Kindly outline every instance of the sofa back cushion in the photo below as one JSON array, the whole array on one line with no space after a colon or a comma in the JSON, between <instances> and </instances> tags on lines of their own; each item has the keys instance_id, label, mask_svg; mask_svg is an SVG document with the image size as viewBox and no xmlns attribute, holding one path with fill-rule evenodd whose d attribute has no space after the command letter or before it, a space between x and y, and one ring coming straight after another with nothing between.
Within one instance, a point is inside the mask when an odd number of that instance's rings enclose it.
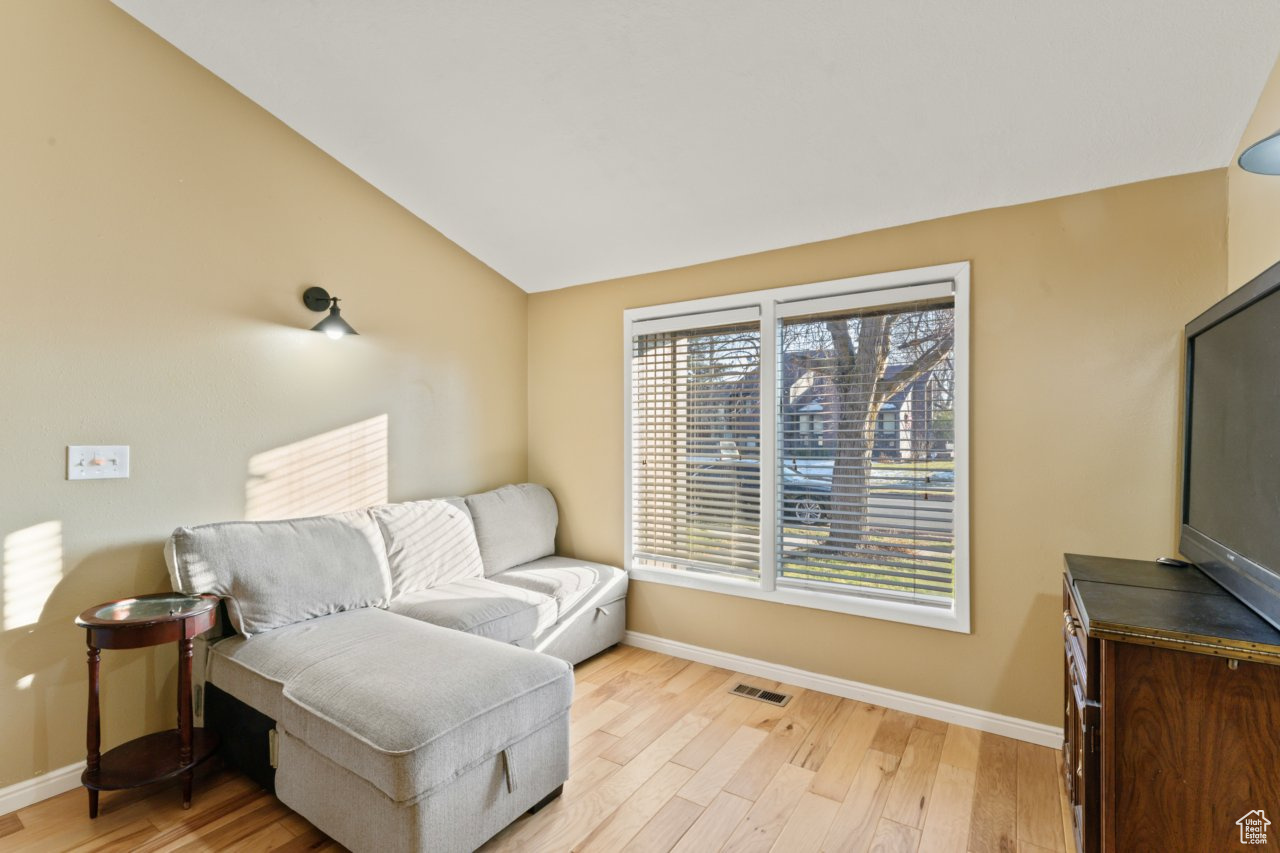
<instances>
[{"instance_id":1,"label":"sofa back cushion","mask_svg":"<svg viewBox=\"0 0 1280 853\"><path fill-rule=\"evenodd\" d=\"M432 588L457 580L483 577L483 564L472 521L463 503L457 499L443 499L391 504L377 507L370 511L379 526L385 543L390 571L393 598L408 592Z\"/></svg>"},{"instance_id":2,"label":"sofa back cushion","mask_svg":"<svg viewBox=\"0 0 1280 853\"><path fill-rule=\"evenodd\" d=\"M390 575L384 544L379 530L367 510L312 518L256 522L228 522L176 529L164 549L173 587L185 593L214 593L227 599L228 615L235 630L247 636L331 613L365 607L385 607L391 595Z\"/></svg>"},{"instance_id":3,"label":"sofa back cushion","mask_svg":"<svg viewBox=\"0 0 1280 853\"><path fill-rule=\"evenodd\" d=\"M544 486L528 483L501 487L493 491L468 496L466 501L472 517L486 576L491 576L513 567L554 553L558 513L554 498Z\"/></svg>"}]
</instances>

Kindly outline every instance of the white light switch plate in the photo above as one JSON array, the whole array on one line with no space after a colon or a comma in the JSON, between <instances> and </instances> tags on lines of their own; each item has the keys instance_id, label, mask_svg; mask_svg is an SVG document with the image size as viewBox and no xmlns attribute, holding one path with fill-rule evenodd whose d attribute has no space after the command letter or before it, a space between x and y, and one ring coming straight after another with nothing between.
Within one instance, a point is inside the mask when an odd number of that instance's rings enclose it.
<instances>
[{"instance_id":1,"label":"white light switch plate","mask_svg":"<svg viewBox=\"0 0 1280 853\"><path fill-rule=\"evenodd\" d=\"M117 446L96 445L92 446L67 446L67 480L83 480L125 478L129 476L130 461L129 446Z\"/></svg>"}]
</instances>

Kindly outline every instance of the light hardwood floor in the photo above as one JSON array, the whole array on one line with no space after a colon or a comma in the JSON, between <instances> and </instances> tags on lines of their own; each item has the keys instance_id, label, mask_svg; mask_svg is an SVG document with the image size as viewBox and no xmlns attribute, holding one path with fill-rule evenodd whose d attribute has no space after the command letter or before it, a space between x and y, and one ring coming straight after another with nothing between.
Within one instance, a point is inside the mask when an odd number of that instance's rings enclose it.
<instances>
[{"instance_id":1,"label":"light hardwood floor","mask_svg":"<svg viewBox=\"0 0 1280 853\"><path fill-rule=\"evenodd\" d=\"M571 774L562 797L536 815L522 817L483 847L484 851L785 851L954 851L1035 853L1072 850L1057 751L621 645L577 667L573 713ZM214 770L199 779L192 808L184 812L173 786L103 794L101 816L89 821L84 791L73 791L0 818L0 849L45 851L298 850L340 849L311 825L237 773ZM783 709L727 693L737 681L793 694Z\"/></svg>"}]
</instances>

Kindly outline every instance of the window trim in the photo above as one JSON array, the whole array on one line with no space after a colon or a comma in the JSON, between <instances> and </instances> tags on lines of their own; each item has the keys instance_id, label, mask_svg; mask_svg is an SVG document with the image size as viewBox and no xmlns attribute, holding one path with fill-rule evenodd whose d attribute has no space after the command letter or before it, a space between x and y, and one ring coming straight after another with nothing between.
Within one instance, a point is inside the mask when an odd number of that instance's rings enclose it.
<instances>
[{"instance_id":1,"label":"window trim","mask_svg":"<svg viewBox=\"0 0 1280 853\"><path fill-rule=\"evenodd\" d=\"M630 309L623 311L624 539L624 565L633 579L964 633L971 633L969 440L970 404L969 372L970 354L970 262L961 262L845 278ZM776 353L778 321L787 315L792 302L867 294L869 304L881 304L872 293L925 285L949 285L955 301L954 387L954 439L955 503L953 513L955 556L953 603L949 609L892 600L776 586L775 578L776 478L761 476L761 512L760 581L713 576L633 564L631 358L634 335L671 321L687 327L692 315L757 310L761 326L761 353ZM760 384L760 459L776 458L777 425L769 426L777 409L776 358L762 358ZM895 296L887 291L882 304L892 304Z\"/></svg>"}]
</instances>

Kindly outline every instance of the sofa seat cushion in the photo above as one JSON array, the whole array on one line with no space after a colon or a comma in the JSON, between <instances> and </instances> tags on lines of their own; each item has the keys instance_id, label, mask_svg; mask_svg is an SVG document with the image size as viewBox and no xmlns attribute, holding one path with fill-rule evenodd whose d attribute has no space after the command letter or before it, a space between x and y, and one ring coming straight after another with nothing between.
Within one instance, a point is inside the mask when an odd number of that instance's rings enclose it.
<instances>
[{"instance_id":1,"label":"sofa seat cushion","mask_svg":"<svg viewBox=\"0 0 1280 853\"><path fill-rule=\"evenodd\" d=\"M291 677L285 687L279 724L289 734L341 766L367 780L396 802L412 802L427 796L470 769L561 718L566 728L573 690L572 667L559 659L391 614L400 624L340 653L315 662Z\"/></svg>"},{"instance_id":2,"label":"sofa seat cushion","mask_svg":"<svg viewBox=\"0 0 1280 853\"><path fill-rule=\"evenodd\" d=\"M529 638L553 624L557 617L557 607L554 598L533 591L483 578L466 578L429 589L413 591L393 599L389 607L392 612L436 625L508 643L512 643Z\"/></svg>"},{"instance_id":3,"label":"sofa seat cushion","mask_svg":"<svg viewBox=\"0 0 1280 853\"><path fill-rule=\"evenodd\" d=\"M561 618L588 596L600 603L615 601L625 595L627 587L627 573L617 567L559 556L549 556L527 563L493 576L491 580L550 596L557 603L557 618Z\"/></svg>"},{"instance_id":4,"label":"sofa seat cushion","mask_svg":"<svg viewBox=\"0 0 1280 853\"><path fill-rule=\"evenodd\" d=\"M350 654L352 649L373 642L380 633L412 630L412 621L380 609L367 608L343 612L298 623L250 637L238 635L218 640L209 647L205 676L209 682L273 719L280 719L284 686L289 680L316 663L335 656Z\"/></svg>"}]
</instances>

